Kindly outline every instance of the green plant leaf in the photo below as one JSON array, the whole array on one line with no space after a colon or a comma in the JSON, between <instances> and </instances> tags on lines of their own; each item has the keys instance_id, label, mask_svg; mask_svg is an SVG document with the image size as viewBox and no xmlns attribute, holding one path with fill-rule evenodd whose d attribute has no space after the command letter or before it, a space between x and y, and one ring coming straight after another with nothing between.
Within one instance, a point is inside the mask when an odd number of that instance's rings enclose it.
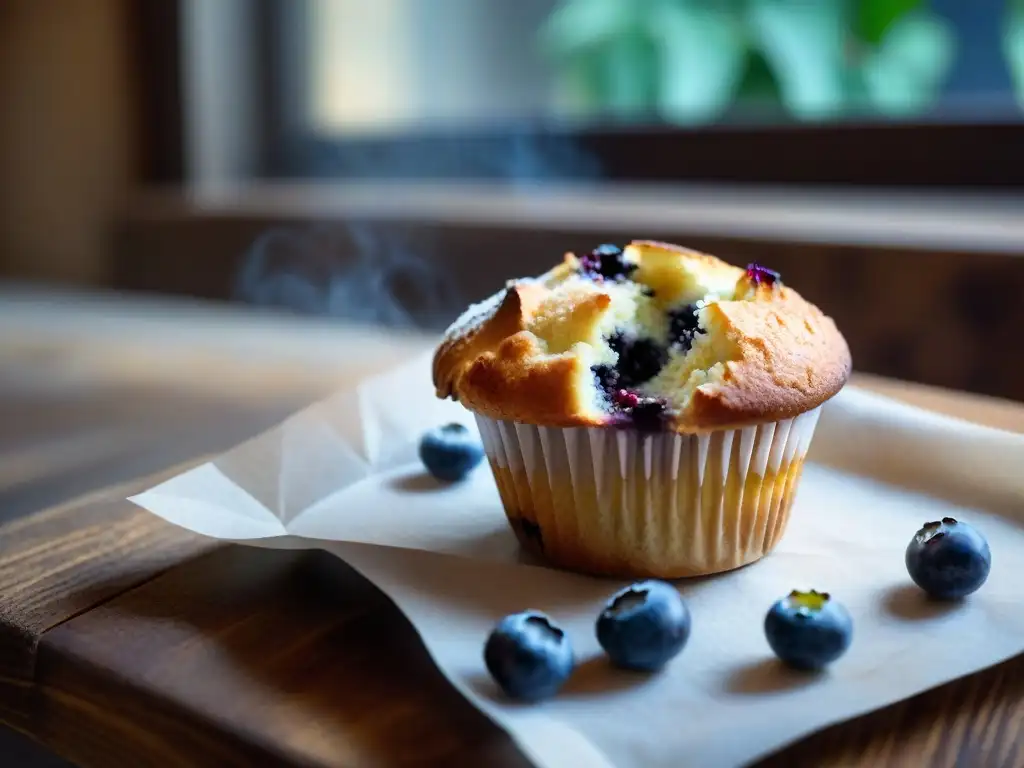
<instances>
[{"instance_id":1,"label":"green plant leaf","mask_svg":"<svg viewBox=\"0 0 1024 768\"><path fill-rule=\"evenodd\" d=\"M752 0L749 9L750 32L775 74L787 109L796 116L804 118L820 118L841 112L846 104L846 83L847 77L844 48L849 21L849 7L845 0Z\"/></svg>"},{"instance_id":2,"label":"green plant leaf","mask_svg":"<svg viewBox=\"0 0 1024 768\"><path fill-rule=\"evenodd\" d=\"M1024 108L1024 0L1017 0L1008 4L1003 40L1003 49L1016 91L1017 101Z\"/></svg>"},{"instance_id":3,"label":"green plant leaf","mask_svg":"<svg viewBox=\"0 0 1024 768\"><path fill-rule=\"evenodd\" d=\"M626 118L638 116L654 111L655 105L658 73L656 52L650 39L645 35L636 32L619 35L604 44L600 53L604 80L603 105L616 116Z\"/></svg>"},{"instance_id":4,"label":"green plant leaf","mask_svg":"<svg viewBox=\"0 0 1024 768\"><path fill-rule=\"evenodd\" d=\"M904 116L918 113L933 103L940 88L951 67L955 52L955 37L947 22L936 15L923 11L915 11L904 16L892 25L879 46L866 57L863 66L863 74L869 100L879 110L892 116Z\"/></svg>"},{"instance_id":5,"label":"green plant leaf","mask_svg":"<svg viewBox=\"0 0 1024 768\"><path fill-rule=\"evenodd\" d=\"M778 84L768 63L761 52L756 49L750 49L746 59L743 74L737 87L737 101L758 108L768 107L772 109L778 109L782 104L782 99Z\"/></svg>"},{"instance_id":6,"label":"green plant leaf","mask_svg":"<svg viewBox=\"0 0 1024 768\"><path fill-rule=\"evenodd\" d=\"M637 23L637 10L633 0L564 0L548 17L540 32L539 38L542 48L555 57L570 56L584 49L605 43L626 32Z\"/></svg>"},{"instance_id":7,"label":"green plant leaf","mask_svg":"<svg viewBox=\"0 0 1024 768\"><path fill-rule=\"evenodd\" d=\"M857 7L857 29L861 38L866 42L873 45L880 43L890 26L906 13L921 5L921 0L858 0Z\"/></svg>"},{"instance_id":8,"label":"green plant leaf","mask_svg":"<svg viewBox=\"0 0 1024 768\"><path fill-rule=\"evenodd\" d=\"M656 5L647 18L649 33L655 41L659 55L658 106L660 114L667 120L684 123L702 122L714 118L728 105L735 95L747 54L747 46L743 28L738 21L734 10L711 7L707 3L675 2Z\"/></svg>"},{"instance_id":9,"label":"green plant leaf","mask_svg":"<svg viewBox=\"0 0 1024 768\"><path fill-rule=\"evenodd\" d=\"M588 115L601 108L605 93L603 67L599 57L585 52L566 59L559 65L555 80L555 98L564 114L573 115Z\"/></svg>"}]
</instances>

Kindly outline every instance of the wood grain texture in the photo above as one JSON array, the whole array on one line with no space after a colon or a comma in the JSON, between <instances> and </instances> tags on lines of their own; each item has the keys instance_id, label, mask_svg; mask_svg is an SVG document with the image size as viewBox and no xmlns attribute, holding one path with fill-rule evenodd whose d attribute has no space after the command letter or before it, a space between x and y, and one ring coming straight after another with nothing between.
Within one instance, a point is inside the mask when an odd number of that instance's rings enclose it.
<instances>
[{"instance_id":1,"label":"wood grain texture","mask_svg":"<svg viewBox=\"0 0 1024 768\"><path fill-rule=\"evenodd\" d=\"M115 498L117 503L101 500L59 507L0 526L0 714L0 719L20 729L29 729L36 656L41 638L49 630L198 553L216 547L218 543L171 526L121 500L134 486L122 486L99 495L100 499Z\"/></svg>"},{"instance_id":2,"label":"wood grain texture","mask_svg":"<svg viewBox=\"0 0 1024 768\"><path fill-rule=\"evenodd\" d=\"M757 764L757 768L854 768L1013 768L1024 765L1024 731L1024 655L982 672L947 684L866 716L830 727Z\"/></svg>"},{"instance_id":3,"label":"wood grain texture","mask_svg":"<svg viewBox=\"0 0 1024 768\"><path fill-rule=\"evenodd\" d=\"M526 766L508 737L451 688L433 665L413 628L382 593L341 562L326 553L264 550L231 546L168 573L55 628L45 636L38 663L39 709L35 729L42 740L83 765L239 766L250 765L475 765Z\"/></svg>"}]
</instances>

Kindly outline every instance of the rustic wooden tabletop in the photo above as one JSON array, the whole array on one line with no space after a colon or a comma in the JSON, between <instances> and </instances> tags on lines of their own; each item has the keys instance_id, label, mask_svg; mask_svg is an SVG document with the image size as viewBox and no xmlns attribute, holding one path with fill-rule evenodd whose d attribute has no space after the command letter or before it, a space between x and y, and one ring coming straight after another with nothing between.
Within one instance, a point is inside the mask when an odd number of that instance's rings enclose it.
<instances>
[{"instance_id":1,"label":"rustic wooden tabletop","mask_svg":"<svg viewBox=\"0 0 1024 768\"><path fill-rule=\"evenodd\" d=\"M123 501L128 493L258 432L311 401L372 371L383 369L430 342L421 337L174 305L0 294L0 512L7 521L0 529L0 720L80 765L273 765L296 766L407 765L526 766L512 742L443 681L409 624L381 593L338 560L321 553L266 550L219 544L173 527ZM823 731L761 763L766 766L1011 766L1023 764L1024 656L862 718ZM859 376L858 383L915 403L985 424L1024 431L1024 406Z\"/></svg>"}]
</instances>

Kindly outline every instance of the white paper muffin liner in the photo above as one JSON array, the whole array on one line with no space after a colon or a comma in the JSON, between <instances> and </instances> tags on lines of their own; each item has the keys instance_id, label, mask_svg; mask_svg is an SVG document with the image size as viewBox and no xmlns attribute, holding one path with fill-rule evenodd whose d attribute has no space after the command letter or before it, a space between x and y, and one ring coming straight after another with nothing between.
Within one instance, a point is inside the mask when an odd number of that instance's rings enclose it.
<instances>
[{"instance_id":1,"label":"white paper muffin liner","mask_svg":"<svg viewBox=\"0 0 1024 768\"><path fill-rule=\"evenodd\" d=\"M803 464L820 412L819 408L784 421L694 435L667 433L647 434L628 429L539 427L476 416L480 432L509 522L523 544L556 566L583 572L628 577L676 578L724 571L750 563L770 552L783 535Z\"/></svg>"}]
</instances>

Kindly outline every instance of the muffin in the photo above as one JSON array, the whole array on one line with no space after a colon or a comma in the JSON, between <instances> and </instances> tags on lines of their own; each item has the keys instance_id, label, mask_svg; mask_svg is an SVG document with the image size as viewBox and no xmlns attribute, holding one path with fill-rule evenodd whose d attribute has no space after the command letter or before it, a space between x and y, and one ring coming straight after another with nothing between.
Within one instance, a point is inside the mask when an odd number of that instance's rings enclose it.
<instances>
[{"instance_id":1,"label":"muffin","mask_svg":"<svg viewBox=\"0 0 1024 768\"><path fill-rule=\"evenodd\" d=\"M556 567L591 574L631 578L678 578L726 571L756 561L771 551L782 537L820 409L849 380L851 360L847 344L831 319L785 284L778 273L754 263L743 270L712 256L662 242L634 241L622 249L606 244L583 256L567 254L562 263L539 277L511 281L502 291L467 310L446 332L433 358L433 377L438 397L456 399L475 415L508 520L522 544Z\"/></svg>"}]
</instances>

